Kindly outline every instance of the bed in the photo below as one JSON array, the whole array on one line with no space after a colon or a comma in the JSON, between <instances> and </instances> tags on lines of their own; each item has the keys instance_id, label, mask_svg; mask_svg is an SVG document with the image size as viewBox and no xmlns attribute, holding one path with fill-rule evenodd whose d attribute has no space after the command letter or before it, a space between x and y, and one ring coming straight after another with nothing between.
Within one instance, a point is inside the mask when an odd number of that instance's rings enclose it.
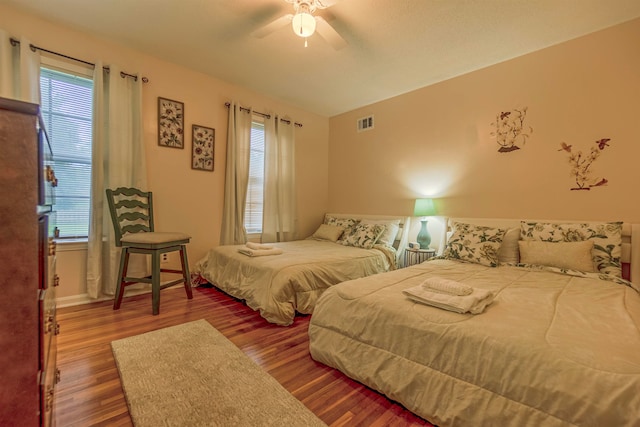
<instances>
[{"instance_id":1,"label":"bed","mask_svg":"<svg viewBox=\"0 0 640 427\"><path fill-rule=\"evenodd\" d=\"M501 254L496 266L465 260L465 250L455 246L455 232L446 247L445 255L414 266L370 277L344 282L326 291L318 301L309 325L310 353L314 359L332 367L399 402L416 414L441 427L490 425L511 426L640 426L640 288L606 269L623 270L637 280L640 273L637 262L640 257L639 227L625 224L621 226L622 243L611 245L605 240L592 245L612 255L608 264L591 251L595 271L586 272L552 264L565 262L567 257L536 264L522 263L522 259L541 255L527 249L516 255L520 262L506 262L509 255ZM481 314L459 313L416 302L405 295L407 290L421 288L428 277L451 280L478 290L490 290L495 297ZM498 245L522 248L520 241L531 241L544 247L548 258L550 245L581 240L568 232L549 234L551 222L521 222L520 231ZM558 246L566 256L575 245ZM624 265L633 260L630 270L620 268ZM581 257L573 254L571 263ZM469 243L469 238L456 241Z\"/></svg>"},{"instance_id":2,"label":"bed","mask_svg":"<svg viewBox=\"0 0 640 427\"><path fill-rule=\"evenodd\" d=\"M318 297L329 287L343 281L350 280L396 269L399 263L408 239L409 217L341 214L330 213L325 215L323 223L313 235L303 240L268 244L282 253L266 256L248 256L238 251L246 249L245 245L235 245L221 246L211 249L203 259L198 262L193 270L196 275L232 296L242 300L269 322L281 325L292 324L296 313L309 314L313 312Z\"/></svg>"}]
</instances>

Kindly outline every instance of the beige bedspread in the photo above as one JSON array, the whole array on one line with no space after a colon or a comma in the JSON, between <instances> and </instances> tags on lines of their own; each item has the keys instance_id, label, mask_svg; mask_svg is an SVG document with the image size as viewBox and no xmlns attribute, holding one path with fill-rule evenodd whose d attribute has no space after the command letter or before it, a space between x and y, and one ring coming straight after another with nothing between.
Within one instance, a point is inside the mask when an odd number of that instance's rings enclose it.
<instances>
[{"instance_id":1,"label":"beige bedspread","mask_svg":"<svg viewBox=\"0 0 640 427\"><path fill-rule=\"evenodd\" d=\"M317 299L325 289L340 282L387 271L395 266L395 249L379 246L369 249L346 246L331 242L307 239L298 241L269 244L282 250L282 254L257 257L250 257L237 252L243 245L220 246L210 250L206 257L196 264L194 271L225 292L237 298L245 300L248 306L255 310L259 310L262 317L270 322L282 325L290 325L293 321L296 311L307 314L312 313Z\"/></svg>"},{"instance_id":2,"label":"beige bedspread","mask_svg":"<svg viewBox=\"0 0 640 427\"><path fill-rule=\"evenodd\" d=\"M309 326L310 348L312 357L385 394L431 422L441 426L640 426L640 296L633 288L607 281L513 267L492 268L446 260L435 260L408 268L340 284L325 292L318 302ZM402 290L419 284L429 275L435 275L496 292L495 301L481 315L460 314L413 302L402 294Z\"/></svg>"}]
</instances>

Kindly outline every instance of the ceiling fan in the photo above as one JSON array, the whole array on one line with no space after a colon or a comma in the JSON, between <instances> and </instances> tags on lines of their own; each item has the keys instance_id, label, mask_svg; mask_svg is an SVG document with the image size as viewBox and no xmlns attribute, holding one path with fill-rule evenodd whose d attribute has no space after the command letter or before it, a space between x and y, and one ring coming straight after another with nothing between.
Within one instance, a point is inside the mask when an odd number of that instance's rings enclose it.
<instances>
[{"instance_id":1,"label":"ceiling fan","mask_svg":"<svg viewBox=\"0 0 640 427\"><path fill-rule=\"evenodd\" d=\"M288 24L291 25L294 33L299 36L305 38L305 48L307 45L307 38L317 30L318 34L330 44L334 49L338 50L346 46L347 42L337 32L322 16L314 16L312 13L319 9L325 9L339 2L341 0L284 0L293 5L294 13L287 14L276 19L251 33L254 37L261 38L266 36Z\"/></svg>"}]
</instances>

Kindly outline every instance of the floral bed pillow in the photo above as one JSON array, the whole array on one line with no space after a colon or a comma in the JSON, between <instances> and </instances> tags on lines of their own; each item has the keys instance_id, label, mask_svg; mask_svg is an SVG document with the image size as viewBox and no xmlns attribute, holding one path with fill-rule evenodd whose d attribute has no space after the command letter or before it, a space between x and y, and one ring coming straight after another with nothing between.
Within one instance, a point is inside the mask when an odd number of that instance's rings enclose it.
<instances>
[{"instance_id":1,"label":"floral bed pillow","mask_svg":"<svg viewBox=\"0 0 640 427\"><path fill-rule=\"evenodd\" d=\"M338 218L326 215L324 223L329 225L342 227L345 231L342 235L337 241L342 242L342 241L349 230L354 226L360 223L360 219L350 218Z\"/></svg>"},{"instance_id":2,"label":"floral bed pillow","mask_svg":"<svg viewBox=\"0 0 640 427\"><path fill-rule=\"evenodd\" d=\"M620 278L622 274L621 264L622 246L622 222L596 223L546 223L521 221L521 240L534 240L548 242L575 242L589 240L593 240L592 259L599 272Z\"/></svg>"},{"instance_id":3,"label":"floral bed pillow","mask_svg":"<svg viewBox=\"0 0 640 427\"><path fill-rule=\"evenodd\" d=\"M399 229L400 220L383 220L367 219L363 219L359 224L377 224L385 226L385 230L379 238L377 242L379 244L383 244L389 246L393 246L395 240L398 233Z\"/></svg>"},{"instance_id":4,"label":"floral bed pillow","mask_svg":"<svg viewBox=\"0 0 640 427\"><path fill-rule=\"evenodd\" d=\"M448 241L442 257L462 260L492 267L496 267L499 263L498 256L498 252L505 234L507 230L485 226L461 223L454 223L453 228L453 232Z\"/></svg>"},{"instance_id":5,"label":"floral bed pillow","mask_svg":"<svg viewBox=\"0 0 640 427\"><path fill-rule=\"evenodd\" d=\"M341 243L346 246L350 246L359 247L367 249L371 249L375 244L386 228L384 225L378 224L358 224L344 231L339 243Z\"/></svg>"},{"instance_id":6,"label":"floral bed pillow","mask_svg":"<svg viewBox=\"0 0 640 427\"><path fill-rule=\"evenodd\" d=\"M326 216L325 219L324 224L343 227L345 229L353 226L359 223L360 221L359 219L351 218L338 218L330 216Z\"/></svg>"}]
</instances>

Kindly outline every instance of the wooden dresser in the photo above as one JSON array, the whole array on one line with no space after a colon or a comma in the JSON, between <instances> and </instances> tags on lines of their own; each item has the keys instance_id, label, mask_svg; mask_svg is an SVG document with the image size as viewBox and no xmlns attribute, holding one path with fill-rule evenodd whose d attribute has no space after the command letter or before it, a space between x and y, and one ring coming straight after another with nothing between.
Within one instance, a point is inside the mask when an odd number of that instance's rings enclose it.
<instances>
[{"instance_id":1,"label":"wooden dresser","mask_svg":"<svg viewBox=\"0 0 640 427\"><path fill-rule=\"evenodd\" d=\"M56 319L55 291L58 281L55 271L55 231L54 188L57 182L51 164L51 150L40 119L38 105L0 98L0 363L3 373L0 388L0 426L53 426L54 387L60 377L56 364L56 337L60 331Z\"/></svg>"}]
</instances>

